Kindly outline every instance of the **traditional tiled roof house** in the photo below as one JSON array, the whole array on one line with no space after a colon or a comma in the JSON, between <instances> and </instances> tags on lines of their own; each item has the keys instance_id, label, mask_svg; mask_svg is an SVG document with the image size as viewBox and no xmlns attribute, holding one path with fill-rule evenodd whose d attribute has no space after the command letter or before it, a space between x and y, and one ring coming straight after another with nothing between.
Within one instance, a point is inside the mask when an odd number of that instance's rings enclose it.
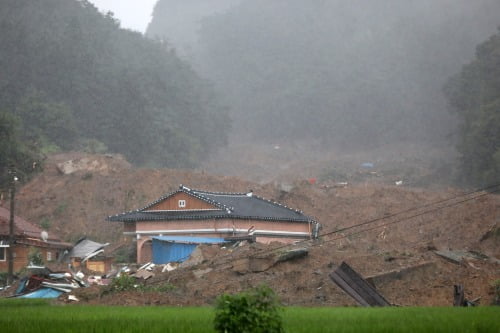
<instances>
[{"instance_id":1,"label":"traditional tiled roof house","mask_svg":"<svg viewBox=\"0 0 500 333\"><path fill-rule=\"evenodd\" d=\"M152 237L172 235L184 236L217 237L221 238L254 235L257 242L267 243L274 241L289 243L294 241L315 238L319 235L319 223L301 212L262 198L251 193L223 193L195 190L181 185L179 189L160 198L144 208L108 217L108 221L118 221L124 223L124 234L134 236L137 240L137 260L141 263L150 261L152 256L151 249Z\"/></svg>"},{"instance_id":2,"label":"traditional tiled roof house","mask_svg":"<svg viewBox=\"0 0 500 333\"><path fill-rule=\"evenodd\" d=\"M44 262L56 261L66 251L71 249L72 245L61 241L58 236L51 232L47 233L35 225L18 216L14 216L14 231L15 243L13 246L13 253L14 259L13 264L13 268L16 273L29 264L29 254L31 249L37 249L39 252ZM0 207L0 271L8 271L8 262L7 249L9 248L10 220L10 212L7 208Z\"/></svg>"}]
</instances>

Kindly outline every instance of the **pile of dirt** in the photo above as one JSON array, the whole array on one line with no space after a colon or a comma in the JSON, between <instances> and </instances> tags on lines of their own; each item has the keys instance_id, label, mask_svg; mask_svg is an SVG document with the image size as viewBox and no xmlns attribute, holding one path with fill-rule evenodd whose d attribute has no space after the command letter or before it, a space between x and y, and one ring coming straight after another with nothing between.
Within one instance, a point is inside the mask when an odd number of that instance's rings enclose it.
<instances>
[{"instance_id":1,"label":"pile of dirt","mask_svg":"<svg viewBox=\"0 0 500 333\"><path fill-rule=\"evenodd\" d=\"M104 221L107 216L142 207L165 194L177 189L180 184L202 190L245 192L251 190L258 195L300 210L318 220L323 226L319 240L300 243L294 246L308 249L307 256L265 265L260 269L241 269L242 259L255 258L265 261L268 254L285 250L281 245L248 244L235 248L210 248L204 250L204 258L196 264L164 273L157 271L155 277L146 282L153 286L170 285L169 291L104 293L98 289L82 290L81 301L93 304L139 305L144 304L192 305L211 304L217 295L241 291L265 282L275 290L285 304L328 306L355 305L354 301L338 288L328 276L343 260L365 277L373 276L378 289L392 303L403 305L452 305L453 284L464 284L467 299L481 298L481 304L489 304L493 298L493 282L500 279L500 237L500 196L481 192L468 195L462 191L452 188L423 188L395 185L393 181L351 183L340 186L333 180L307 180L314 174L306 174L302 177L276 177L270 182L256 182L233 176L221 176L203 171L133 168L120 157L113 155L91 155L76 153L50 157L43 172L17 191L16 213L50 231L55 231L70 242L86 236L96 241L117 244L123 240L121 224ZM471 251L482 256L466 258L461 264L452 263L435 254L435 250ZM77 166L70 172L61 172L61 164L71 160Z\"/></svg>"},{"instance_id":2,"label":"pile of dirt","mask_svg":"<svg viewBox=\"0 0 500 333\"><path fill-rule=\"evenodd\" d=\"M357 252L354 245L351 251L340 251L323 242L306 242L310 253L302 258L270 264L268 257L273 251L272 246L252 246L246 245L233 250L221 249L210 259L200 264L163 273L158 269L155 276L144 283L153 290L164 290L147 292L106 292L93 290L90 297L88 291L84 289L77 290L77 297L90 304L125 305L169 305L176 306L199 305L211 305L219 294L243 291L262 284L266 284L275 290L285 305L314 306L353 306L357 303L348 296L332 282L329 275L342 261L346 261L361 274L366 277L371 277L380 293L393 304L405 306L451 306L453 299L453 285L458 284L464 285L466 292L465 297L470 300L480 297L481 304L489 305L493 300L493 290L491 283L498 278L498 264L487 260L470 260L459 266L437 257L432 251L420 249L404 253L381 254L362 251ZM241 261L256 259L260 261L249 270L241 270Z\"/></svg>"}]
</instances>

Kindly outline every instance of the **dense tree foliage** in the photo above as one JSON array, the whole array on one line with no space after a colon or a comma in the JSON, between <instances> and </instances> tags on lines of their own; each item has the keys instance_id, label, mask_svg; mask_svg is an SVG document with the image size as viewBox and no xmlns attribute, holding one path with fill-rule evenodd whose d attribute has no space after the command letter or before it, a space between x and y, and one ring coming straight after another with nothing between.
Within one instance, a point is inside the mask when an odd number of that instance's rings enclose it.
<instances>
[{"instance_id":1,"label":"dense tree foliage","mask_svg":"<svg viewBox=\"0 0 500 333\"><path fill-rule=\"evenodd\" d=\"M463 67L461 72L450 79L444 88L451 107L459 116L461 120L461 127L459 132L460 140L458 148L461 154L462 179L464 183L476 185L488 185L500 183L500 27L498 32L476 48L476 60Z\"/></svg>"},{"instance_id":2,"label":"dense tree foliage","mask_svg":"<svg viewBox=\"0 0 500 333\"><path fill-rule=\"evenodd\" d=\"M199 31L198 40L186 53L195 55L200 66L225 94L232 109L237 133L242 135L248 127L249 138L275 141L294 139L318 139L329 145L334 144L349 148L359 146L368 147L403 140L436 140L445 138L454 125L453 118L448 112L441 88L445 81L473 56L471 51L484 35L499 23L500 2L496 0L423 0L419 1L401 0L323 1L283 0L234 0L232 7L216 14L206 11L203 17L191 7L203 8L203 0L159 0L148 33L169 39L174 30L168 28L176 12L172 7L185 9L184 15L198 15L199 27L186 27L187 32ZM173 41L189 35L181 30L178 36L171 36Z\"/></svg>"},{"instance_id":3,"label":"dense tree foliage","mask_svg":"<svg viewBox=\"0 0 500 333\"><path fill-rule=\"evenodd\" d=\"M40 168L41 157L37 153L37 149L26 144L22 139L20 131L20 119L10 113L0 111L0 193L6 191L14 177L24 181L35 171Z\"/></svg>"},{"instance_id":4,"label":"dense tree foliage","mask_svg":"<svg viewBox=\"0 0 500 333\"><path fill-rule=\"evenodd\" d=\"M225 143L229 123L226 108L221 106L210 84L199 76L164 43L145 38L139 33L122 29L111 13L101 14L89 1L82 0L6 0L0 3L0 109L16 119L19 133L16 139L43 152L94 147L107 147L108 151L124 154L130 161L140 165L178 167L192 167L210 151ZM3 123L1 129L11 131L10 127ZM10 133L0 133L12 137Z\"/></svg>"}]
</instances>

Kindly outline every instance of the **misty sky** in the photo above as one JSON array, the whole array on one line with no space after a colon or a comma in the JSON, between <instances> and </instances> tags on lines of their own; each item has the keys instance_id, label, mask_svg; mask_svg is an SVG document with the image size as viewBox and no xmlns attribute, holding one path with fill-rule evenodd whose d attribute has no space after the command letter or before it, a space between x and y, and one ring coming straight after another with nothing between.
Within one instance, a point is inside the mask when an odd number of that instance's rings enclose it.
<instances>
[{"instance_id":1,"label":"misty sky","mask_svg":"<svg viewBox=\"0 0 500 333\"><path fill-rule=\"evenodd\" d=\"M98 9L104 13L110 11L114 13L114 17L120 20L122 29L123 28L134 30L144 33L151 19L153 8L157 0L89 0L89 2L93 3Z\"/></svg>"}]
</instances>

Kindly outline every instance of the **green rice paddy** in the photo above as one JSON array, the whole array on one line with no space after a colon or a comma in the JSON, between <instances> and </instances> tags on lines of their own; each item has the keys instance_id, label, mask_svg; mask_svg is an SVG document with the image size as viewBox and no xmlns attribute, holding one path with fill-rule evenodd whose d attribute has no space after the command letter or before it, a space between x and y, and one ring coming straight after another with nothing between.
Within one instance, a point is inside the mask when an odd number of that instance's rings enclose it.
<instances>
[{"instance_id":1,"label":"green rice paddy","mask_svg":"<svg viewBox=\"0 0 500 333\"><path fill-rule=\"evenodd\" d=\"M51 305L50 301L42 300L5 299L0 301L0 328L2 332L104 332L108 333L115 332L215 332L213 328L214 309L209 307L130 307L75 305ZM449 307L424 308L412 307L374 308L319 308L285 307L282 314L286 332L489 332L496 333L500 332L500 307L455 308Z\"/></svg>"}]
</instances>

